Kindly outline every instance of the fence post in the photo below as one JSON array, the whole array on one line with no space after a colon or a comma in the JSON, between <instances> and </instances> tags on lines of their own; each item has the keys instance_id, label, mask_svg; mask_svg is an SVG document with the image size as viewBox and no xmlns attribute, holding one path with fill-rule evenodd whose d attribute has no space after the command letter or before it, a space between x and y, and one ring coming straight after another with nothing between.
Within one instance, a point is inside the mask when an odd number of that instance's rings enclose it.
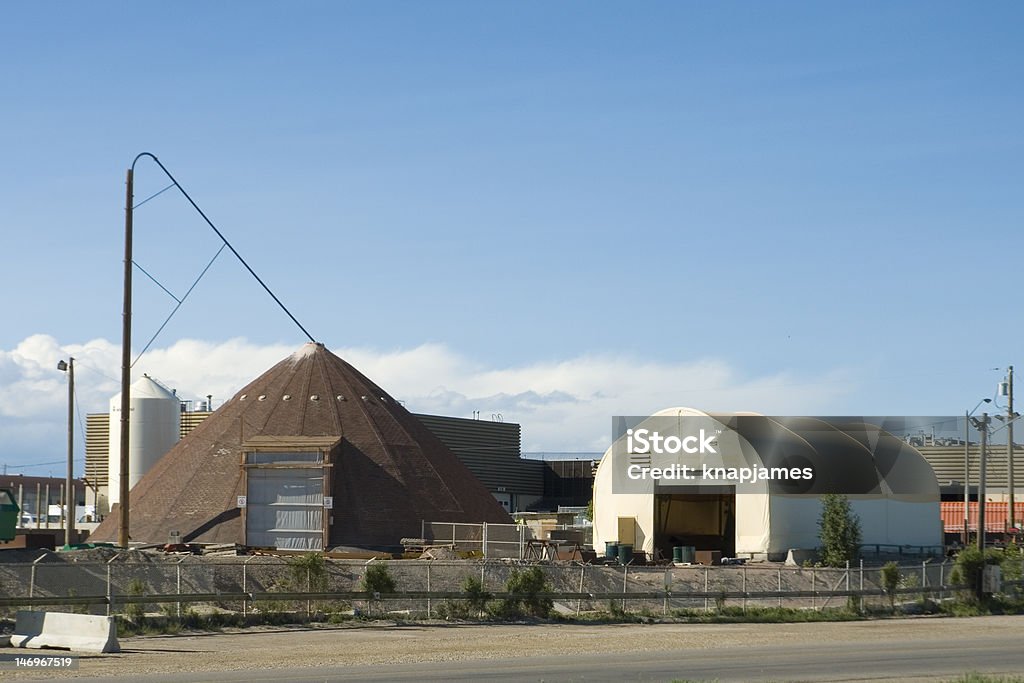
<instances>
[{"instance_id":1,"label":"fence post","mask_svg":"<svg viewBox=\"0 0 1024 683\"><path fill-rule=\"evenodd\" d=\"M36 571L37 563L43 559L47 554L45 551L42 555L32 562L31 570L30 575L30 585L29 596L30 598L34 597L34 588L36 576Z\"/></svg>"},{"instance_id":2,"label":"fence post","mask_svg":"<svg viewBox=\"0 0 1024 683\"><path fill-rule=\"evenodd\" d=\"M745 614L747 606L747 568L744 564L742 567L742 590L743 592L742 609Z\"/></svg>"},{"instance_id":3,"label":"fence post","mask_svg":"<svg viewBox=\"0 0 1024 683\"><path fill-rule=\"evenodd\" d=\"M118 552L107 562L106 571L106 586L107 608L107 616L110 616L113 603L112 586L111 565L122 552Z\"/></svg>"},{"instance_id":4,"label":"fence post","mask_svg":"<svg viewBox=\"0 0 1024 683\"><path fill-rule=\"evenodd\" d=\"M243 562L242 575L242 583L243 593L247 594L247 564L253 557L252 555ZM243 617L247 617L247 595L243 598Z\"/></svg>"},{"instance_id":5,"label":"fence post","mask_svg":"<svg viewBox=\"0 0 1024 683\"><path fill-rule=\"evenodd\" d=\"M622 607L622 611L625 612L626 608L626 599L625 595L628 587L627 583L628 573L628 564L624 564L623 567L624 574L623 575L623 590Z\"/></svg>"},{"instance_id":6,"label":"fence post","mask_svg":"<svg viewBox=\"0 0 1024 683\"><path fill-rule=\"evenodd\" d=\"M666 569L664 577L664 590L665 592L663 602L663 615L667 615L668 609L668 599L672 584L673 577L671 569Z\"/></svg>"},{"instance_id":7,"label":"fence post","mask_svg":"<svg viewBox=\"0 0 1024 683\"><path fill-rule=\"evenodd\" d=\"M488 524L485 522L483 522L482 527L482 553L485 560L488 556L488 552L487 548L488 542Z\"/></svg>"},{"instance_id":8,"label":"fence post","mask_svg":"<svg viewBox=\"0 0 1024 683\"><path fill-rule=\"evenodd\" d=\"M580 580L579 585L579 593L582 594L584 585L584 578L586 566L581 564ZM582 595L578 600L577 605L576 616L579 617L581 611Z\"/></svg>"},{"instance_id":9,"label":"fence post","mask_svg":"<svg viewBox=\"0 0 1024 683\"><path fill-rule=\"evenodd\" d=\"M940 578L939 585L940 589L938 599L939 603L943 600L944 596L944 592L945 580L944 571L946 560L944 557L942 564L940 564Z\"/></svg>"},{"instance_id":10,"label":"fence post","mask_svg":"<svg viewBox=\"0 0 1024 683\"><path fill-rule=\"evenodd\" d=\"M812 568L812 583L811 587L812 595L812 610L817 610L816 595L816 568Z\"/></svg>"},{"instance_id":11,"label":"fence post","mask_svg":"<svg viewBox=\"0 0 1024 683\"><path fill-rule=\"evenodd\" d=\"M519 534L519 557L518 559L522 560L524 555L525 533L525 524L518 524Z\"/></svg>"},{"instance_id":12,"label":"fence post","mask_svg":"<svg viewBox=\"0 0 1024 683\"><path fill-rule=\"evenodd\" d=\"M849 592L850 588L850 561L846 560L845 585L846 591ZM850 596L848 594L848 603Z\"/></svg>"},{"instance_id":13,"label":"fence post","mask_svg":"<svg viewBox=\"0 0 1024 683\"><path fill-rule=\"evenodd\" d=\"M179 619L181 616L181 603L180 599L181 589L181 563L185 558L181 558L176 564L176 594L178 597L176 604L176 614Z\"/></svg>"},{"instance_id":14,"label":"fence post","mask_svg":"<svg viewBox=\"0 0 1024 683\"><path fill-rule=\"evenodd\" d=\"M431 590L431 565L429 559L426 568L426 589L428 593L427 602L427 618L430 619L432 612L432 603L429 594Z\"/></svg>"},{"instance_id":15,"label":"fence post","mask_svg":"<svg viewBox=\"0 0 1024 683\"><path fill-rule=\"evenodd\" d=\"M923 589L928 586L927 580L926 561L922 561L922 581L921 583ZM926 594L924 591L921 596L923 601Z\"/></svg>"},{"instance_id":16,"label":"fence post","mask_svg":"<svg viewBox=\"0 0 1024 683\"><path fill-rule=\"evenodd\" d=\"M307 594L311 592L311 571L309 566L307 564L306 573L306 577L307 581L306 590ZM307 615L308 620L311 616L311 601L308 597L306 601Z\"/></svg>"},{"instance_id":17,"label":"fence post","mask_svg":"<svg viewBox=\"0 0 1024 683\"><path fill-rule=\"evenodd\" d=\"M780 608L783 607L783 598L782 593L783 589L782 570L781 566L777 569L778 575L778 592L779 590L778 604Z\"/></svg>"},{"instance_id":18,"label":"fence post","mask_svg":"<svg viewBox=\"0 0 1024 683\"><path fill-rule=\"evenodd\" d=\"M704 570L704 608L705 612L709 611L708 593L709 589L709 567L705 565Z\"/></svg>"}]
</instances>

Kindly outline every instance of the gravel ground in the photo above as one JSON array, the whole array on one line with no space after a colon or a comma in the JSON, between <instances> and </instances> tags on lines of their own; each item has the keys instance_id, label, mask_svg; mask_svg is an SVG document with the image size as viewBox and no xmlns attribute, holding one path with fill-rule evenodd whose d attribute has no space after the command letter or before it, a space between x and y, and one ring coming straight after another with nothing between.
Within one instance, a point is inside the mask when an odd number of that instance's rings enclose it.
<instances>
[{"instance_id":1,"label":"gravel ground","mask_svg":"<svg viewBox=\"0 0 1024 683\"><path fill-rule=\"evenodd\" d=\"M445 662L545 655L584 655L588 653L631 653L673 650L802 643L826 649L831 644L899 639L927 641L961 637L982 641L989 635L1024 632L1024 616L962 618L924 618L851 622L779 624L533 625L452 625L447 623L403 625L386 624L308 629L265 629L223 633L133 637L121 639L122 653L107 655L82 655L78 672L64 672L65 677L351 665L383 665L408 662L434 666ZM0 677L10 680L40 679L39 674L6 672ZM58 672L47 672L46 679L59 677Z\"/></svg>"}]
</instances>

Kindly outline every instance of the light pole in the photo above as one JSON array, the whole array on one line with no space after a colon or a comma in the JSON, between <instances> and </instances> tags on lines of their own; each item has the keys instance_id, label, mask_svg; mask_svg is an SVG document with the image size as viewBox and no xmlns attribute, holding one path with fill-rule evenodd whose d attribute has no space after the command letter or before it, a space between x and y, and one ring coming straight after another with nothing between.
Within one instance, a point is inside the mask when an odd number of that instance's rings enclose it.
<instances>
[{"instance_id":1,"label":"light pole","mask_svg":"<svg viewBox=\"0 0 1024 683\"><path fill-rule=\"evenodd\" d=\"M1007 475L1009 516L1008 518L1009 528L1012 529L1016 527L1014 505L1015 505L1014 482L1014 474L1013 470L1014 464L1013 421L1014 421L1013 404L1013 367L1011 364L1008 368L1007 382L1008 389L1007 428L1008 428L1007 455L1008 471Z\"/></svg>"},{"instance_id":2,"label":"light pole","mask_svg":"<svg viewBox=\"0 0 1024 683\"><path fill-rule=\"evenodd\" d=\"M74 385L74 358L70 356L68 361L60 360L57 366L58 370L68 372L68 409L67 432L67 461L65 491L65 546L71 546L74 527L75 503L73 469Z\"/></svg>"},{"instance_id":3,"label":"light pole","mask_svg":"<svg viewBox=\"0 0 1024 683\"><path fill-rule=\"evenodd\" d=\"M964 456L964 546L968 545L970 541L969 536L969 505L970 499L969 466L970 460L969 456L970 438L969 434L972 414L984 403L991 403L992 398L984 398L979 401L973 409L965 413L965 438L964 443L965 447Z\"/></svg>"},{"instance_id":4,"label":"light pole","mask_svg":"<svg viewBox=\"0 0 1024 683\"><path fill-rule=\"evenodd\" d=\"M985 530L986 462L986 452L988 433L988 426L991 420L987 412L983 412L980 418L971 418L971 421L980 432L980 450L978 496L978 536L977 541L979 550L984 552L986 535Z\"/></svg>"}]
</instances>

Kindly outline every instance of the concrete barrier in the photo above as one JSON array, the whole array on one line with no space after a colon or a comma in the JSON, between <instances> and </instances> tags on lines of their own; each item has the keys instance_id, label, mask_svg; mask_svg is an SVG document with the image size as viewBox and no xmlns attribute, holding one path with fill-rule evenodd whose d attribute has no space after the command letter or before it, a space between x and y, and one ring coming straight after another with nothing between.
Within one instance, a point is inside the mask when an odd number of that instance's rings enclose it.
<instances>
[{"instance_id":1,"label":"concrete barrier","mask_svg":"<svg viewBox=\"0 0 1024 683\"><path fill-rule=\"evenodd\" d=\"M120 651L114 617L54 612L48 612L21 610L17 614L14 634L10 638L10 646L22 648L65 648L78 651L107 653Z\"/></svg>"}]
</instances>

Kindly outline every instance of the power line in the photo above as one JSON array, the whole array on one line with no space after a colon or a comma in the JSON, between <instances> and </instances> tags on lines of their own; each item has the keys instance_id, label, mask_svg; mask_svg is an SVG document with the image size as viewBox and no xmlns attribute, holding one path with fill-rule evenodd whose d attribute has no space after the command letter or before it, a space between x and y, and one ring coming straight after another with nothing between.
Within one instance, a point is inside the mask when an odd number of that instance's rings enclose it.
<instances>
[{"instance_id":1,"label":"power line","mask_svg":"<svg viewBox=\"0 0 1024 683\"><path fill-rule=\"evenodd\" d=\"M135 161L144 156L150 157L162 170L209 226L249 272L286 314L307 337L311 343L316 341L273 292L269 287L256 273L253 269L230 243L187 192L155 155L148 152L143 152L136 157Z\"/></svg>"},{"instance_id":2,"label":"power line","mask_svg":"<svg viewBox=\"0 0 1024 683\"><path fill-rule=\"evenodd\" d=\"M175 184L173 183L159 191L142 201L132 206L133 210L138 208L175 186Z\"/></svg>"},{"instance_id":3,"label":"power line","mask_svg":"<svg viewBox=\"0 0 1024 683\"><path fill-rule=\"evenodd\" d=\"M150 339L131 365L132 368L149 348L180 308L219 256L223 251L226 245L223 243L216 253L204 268L185 294L180 300L172 294L168 293L178 302L164 321Z\"/></svg>"}]
</instances>

